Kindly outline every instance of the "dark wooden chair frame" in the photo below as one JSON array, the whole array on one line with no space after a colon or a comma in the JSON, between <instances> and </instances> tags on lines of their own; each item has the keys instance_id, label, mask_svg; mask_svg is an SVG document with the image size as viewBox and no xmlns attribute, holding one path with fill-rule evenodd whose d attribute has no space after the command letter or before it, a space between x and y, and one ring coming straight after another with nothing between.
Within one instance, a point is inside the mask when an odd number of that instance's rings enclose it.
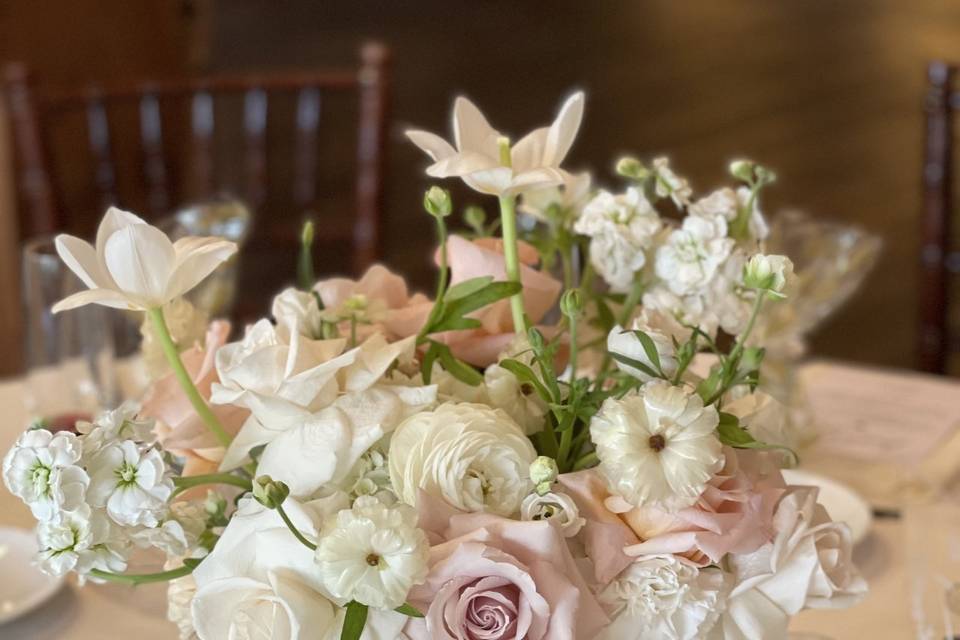
<instances>
[{"instance_id":1,"label":"dark wooden chair frame","mask_svg":"<svg viewBox=\"0 0 960 640\"><path fill-rule=\"evenodd\" d=\"M243 94L245 199L255 210L266 198L266 131L268 95L275 92L297 93L293 200L304 211L316 198L317 138L322 92L357 91L359 102L355 204L355 218L351 228L354 270L359 272L379 258L381 219L390 82L390 55L385 45L367 42L362 48L358 70L286 72L266 74L238 74L163 81L144 81L107 87L93 86L45 96L35 90L33 78L23 63L9 63L4 70L4 87L16 152L21 238L54 232L67 227L51 166L49 143L43 132L50 119L71 111L86 111L88 140L94 164L94 179L102 206L116 203L116 173L112 157L107 105L130 101L139 105L140 138L148 206L152 214L166 213L170 204L161 123L161 100L171 97L190 97L192 146L190 173L198 192L213 193L213 167L214 95ZM324 237L322 224L317 228L318 241L337 239Z\"/></svg>"},{"instance_id":2,"label":"dark wooden chair frame","mask_svg":"<svg viewBox=\"0 0 960 640\"><path fill-rule=\"evenodd\" d=\"M921 219L920 276L918 289L919 315L917 365L920 370L933 373L945 373L952 344L949 323L949 282L952 275L960 274L960 250L953 247L951 218L953 214L953 133L955 112L960 110L960 93L955 89L956 66L940 61L930 62L927 71L927 91L925 99L925 137L923 175L923 207Z\"/></svg>"}]
</instances>

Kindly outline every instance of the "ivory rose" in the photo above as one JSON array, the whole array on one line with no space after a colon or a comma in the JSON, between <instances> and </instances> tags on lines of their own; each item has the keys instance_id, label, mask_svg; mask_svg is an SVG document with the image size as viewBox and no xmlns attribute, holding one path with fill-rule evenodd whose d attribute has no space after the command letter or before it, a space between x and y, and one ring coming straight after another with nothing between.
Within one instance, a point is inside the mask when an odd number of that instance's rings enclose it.
<instances>
[{"instance_id":1,"label":"ivory rose","mask_svg":"<svg viewBox=\"0 0 960 640\"><path fill-rule=\"evenodd\" d=\"M425 583L410 590L409 601L425 613L425 618L409 620L403 631L410 640L571 640L594 637L609 621L582 577L559 528L546 521L519 522L488 514L458 514L442 503L425 495L421 504L421 525L440 542L431 548L429 572Z\"/></svg>"},{"instance_id":2,"label":"ivory rose","mask_svg":"<svg viewBox=\"0 0 960 640\"><path fill-rule=\"evenodd\" d=\"M648 555L675 554L684 556L702 566L718 561L729 553L751 553L773 538L772 515L786 485L770 454L724 448L724 468L708 482L703 493L693 506L671 513L655 507L633 507L620 498L611 494L599 473L594 469L560 476L557 481L577 503L581 514L587 521L584 532L587 555L593 560L598 582L606 583L636 557Z\"/></svg>"}]
</instances>

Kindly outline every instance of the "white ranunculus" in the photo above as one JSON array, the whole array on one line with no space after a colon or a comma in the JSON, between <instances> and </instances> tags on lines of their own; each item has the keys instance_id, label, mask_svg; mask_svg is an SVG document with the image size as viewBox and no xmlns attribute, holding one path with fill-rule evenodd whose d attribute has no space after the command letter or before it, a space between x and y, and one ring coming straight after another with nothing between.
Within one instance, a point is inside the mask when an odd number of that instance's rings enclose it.
<instances>
[{"instance_id":1,"label":"white ranunculus","mask_svg":"<svg viewBox=\"0 0 960 640\"><path fill-rule=\"evenodd\" d=\"M581 121L583 112L584 93L578 92L566 100L552 126L536 129L510 147L510 164L502 162L500 144L503 135L492 128L478 108L464 97L458 97L454 104L453 125L456 148L437 135L425 131L407 130L406 136L435 161L426 171L432 177L461 177L469 187L481 192L496 195L508 195L562 183L565 177L560 165L572 145Z\"/></svg>"},{"instance_id":2,"label":"white ranunculus","mask_svg":"<svg viewBox=\"0 0 960 640\"><path fill-rule=\"evenodd\" d=\"M704 407L700 397L681 387L675 387L662 380L655 380L621 398L608 398L590 422L590 434L600 461L599 469L613 491L634 506L654 506L674 510L692 505L702 492L707 482L723 463L721 444L714 432L719 420L716 408L712 405Z\"/></svg>"},{"instance_id":3,"label":"white ranunculus","mask_svg":"<svg viewBox=\"0 0 960 640\"><path fill-rule=\"evenodd\" d=\"M288 427L271 440L260 457L257 475L268 475L287 484L295 497L308 497L328 483L342 484L363 454L382 438L393 431L402 420L432 405L436 399L436 387L383 386L343 395L329 407L315 414L293 407L288 408L294 415L284 422Z\"/></svg>"},{"instance_id":4,"label":"white ranunculus","mask_svg":"<svg viewBox=\"0 0 960 640\"><path fill-rule=\"evenodd\" d=\"M426 576L429 546L425 533L416 527L417 512L406 504L387 506L372 496L359 496L351 507L327 518L315 553L321 578L328 591L335 596L348 601L353 600L381 610L391 610L405 604L409 589L416 584L422 584Z\"/></svg>"},{"instance_id":5,"label":"white ranunculus","mask_svg":"<svg viewBox=\"0 0 960 640\"><path fill-rule=\"evenodd\" d=\"M613 622L601 633L600 640L691 640L702 638L716 623L723 609L728 588L723 571L716 568L700 568L680 556L643 556L630 565L601 592L599 599L612 612Z\"/></svg>"},{"instance_id":6,"label":"white ranunculus","mask_svg":"<svg viewBox=\"0 0 960 640\"><path fill-rule=\"evenodd\" d=\"M84 504L84 494L89 483L89 476L79 464L82 452L81 440L68 431L54 434L46 430L38 429L24 432L5 456L3 462L3 479L9 491L29 506L35 518L42 522L55 520L64 512L73 511Z\"/></svg>"},{"instance_id":7,"label":"white ranunculus","mask_svg":"<svg viewBox=\"0 0 960 640\"><path fill-rule=\"evenodd\" d=\"M57 312L93 303L124 309L146 310L160 307L190 290L236 252L236 243L213 237L186 237L173 242L160 230L146 223L134 214L112 207L106 213L98 229L95 247L79 238L64 234L56 236L56 248L61 258L89 289L72 295L54 305L53 312Z\"/></svg>"},{"instance_id":8,"label":"white ranunculus","mask_svg":"<svg viewBox=\"0 0 960 640\"><path fill-rule=\"evenodd\" d=\"M636 272L643 268L647 260L646 253L652 246L656 235L662 227L662 223L656 211L638 188L631 187L624 194L615 195L602 190L588 202L574 226L576 232L590 237L590 258L593 265L613 290L622 292L630 289Z\"/></svg>"},{"instance_id":9,"label":"white ranunculus","mask_svg":"<svg viewBox=\"0 0 960 640\"><path fill-rule=\"evenodd\" d=\"M793 487L780 501L773 519L775 534L774 540L753 553L729 556L735 583L729 597L727 609L710 637L728 640L761 640L765 638L786 636L789 619L804 608L841 608L853 606L866 596L867 585L852 562L852 544L848 525L831 521L824 508L816 502L818 489L810 487Z\"/></svg>"},{"instance_id":10,"label":"white ranunculus","mask_svg":"<svg viewBox=\"0 0 960 640\"><path fill-rule=\"evenodd\" d=\"M318 339L322 337L322 317L316 294L299 290L291 287L284 290L273 299L271 313L280 330L291 330L312 339Z\"/></svg>"},{"instance_id":11,"label":"white ranunculus","mask_svg":"<svg viewBox=\"0 0 960 640\"><path fill-rule=\"evenodd\" d=\"M644 364L655 372L657 368L648 356L636 331L642 331L651 339L656 349L661 371L670 379L675 375L678 367L674 345L674 339L681 343L689 339L690 331L684 327L669 313L651 309L644 309L641 314L635 319L631 330L625 330L618 325L611 329L607 339L607 350L612 354L617 354ZM621 370L643 381L648 381L653 377L640 369L615 359L616 366Z\"/></svg>"},{"instance_id":12,"label":"white ranunculus","mask_svg":"<svg viewBox=\"0 0 960 640\"><path fill-rule=\"evenodd\" d=\"M517 423L501 410L482 405L467 403L446 403L431 411L422 412L409 418L399 425L392 436L389 462L391 479L395 491L402 501L416 507L419 490L440 498L454 507L469 512L485 511L508 517L517 513L523 499L533 488L529 475L529 466L538 455Z\"/></svg>"},{"instance_id":13,"label":"white ranunculus","mask_svg":"<svg viewBox=\"0 0 960 640\"><path fill-rule=\"evenodd\" d=\"M747 262L743 269L743 282L745 287L762 290L778 294L782 292L786 286L788 279L793 275L793 265L791 260L785 256L776 255L754 254Z\"/></svg>"},{"instance_id":14,"label":"white ranunculus","mask_svg":"<svg viewBox=\"0 0 960 640\"><path fill-rule=\"evenodd\" d=\"M576 504L570 496L561 492L549 492L543 495L532 493L525 498L521 505L521 520L527 521L548 520L558 526L564 537L571 537L576 536L585 524L586 520L580 516Z\"/></svg>"},{"instance_id":15,"label":"white ranunculus","mask_svg":"<svg viewBox=\"0 0 960 640\"><path fill-rule=\"evenodd\" d=\"M89 461L90 483L87 498L94 507L105 507L110 518L121 525L155 527L166 514L168 507L167 502L173 491L173 483L167 475L162 456L155 448L143 450L130 440L112 442L103 448Z\"/></svg>"},{"instance_id":16,"label":"white ranunculus","mask_svg":"<svg viewBox=\"0 0 960 640\"><path fill-rule=\"evenodd\" d=\"M507 413L520 425L524 432L529 435L541 431L544 427L545 417L548 411L546 403L529 383L522 383L514 374L497 364L492 364L484 371L484 381L489 402L492 406L503 410Z\"/></svg>"},{"instance_id":17,"label":"white ranunculus","mask_svg":"<svg viewBox=\"0 0 960 640\"><path fill-rule=\"evenodd\" d=\"M673 201L677 208L681 208L687 205L692 192L687 180L677 176L669 166L669 159L665 157L658 157L653 160L652 167L654 178L654 193L661 198L669 197Z\"/></svg>"},{"instance_id":18,"label":"white ranunculus","mask_svg":"<svg viewBox=\"0 0 960 640\"><path fill-rule=\"evenodd\" d=\"M670 233L665 244L657 250L655 265L656 274L669 288L673 293L682 296L702 292L714 277L732 250L735 241L727 237L727 227L726 220L720 216L709 218L698 216L686 216L681 227Z\"/></svg>"},{"instance_id":19,"label":"white ranunculus","mask_svg":"<svg viewBox=\"0 0 960 640\"><path fill-rule=\"evenodd\" d=\"M115 572L123 572L126 567L125 553L120 545L114 544L110 523L103 512L92 510L88 505L84 504L74 510L63 513L57 521L41 522L37 530L38 539L41 549L38 555L38 566L47 574L60 576L70 571L75 571L82 576L93 569Z\"/></svg>"}]
</instances>

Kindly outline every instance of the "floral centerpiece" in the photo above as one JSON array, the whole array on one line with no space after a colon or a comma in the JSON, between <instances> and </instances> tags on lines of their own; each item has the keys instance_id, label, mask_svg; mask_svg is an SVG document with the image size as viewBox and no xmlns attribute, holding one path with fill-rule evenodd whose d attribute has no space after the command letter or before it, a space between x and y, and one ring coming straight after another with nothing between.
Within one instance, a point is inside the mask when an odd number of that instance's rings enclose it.
<instances>
[{"instance_id":1,"label":"floral centerpiece","mask_svg":"<svg viewBox=\"0 0 960 640\"><path fill-rule=\"evenodd\" d=\"M794 461L761 380L764 312L791 294L792 264L785 256L765 255L760 194L775 176L757 164L738 160L729 167L736 185L698 198L662 157L648 164L626 157L616 167L628 185L620 194L592 188L589 174L571 175L561 166L579 128L584 100L578 93L565 102L555 122L512 143L463 97L454 104L454 145L428 132L410 131L407 136L433 159L428 176L459 179L496 199L500 215L489 222L481 207L466 208L464 233L450 233L451 196L435 185L422 203L436 224L438 281L434 297L411 293L402 277L375 265L359 279L315 280L311 258L312 226L305 226L296 287L279 293L270 313L230 343L228 323L203 319L182 297L235 252L232 242L209 238L170 239L131 213L110 209L92 245L67 235L56 239L61 257L90 289L59 302L57 312L92 303L145 312L145 357L155 378L145 397L76 426L75 432L26 431L3 460L3 480L38 519L39 565L45 572L132 584L169 581L169 614L184 638L532 640L785 637L790 617L805 608L845 607L861 600L867 588L851 562L851 534L818 504L816 488L787 486L778 468ZM137 548L160 549L167 562L157 573L131 573L126 566ZM518 213L537 223L518 226Z\"/></svg>"}]
</instances>

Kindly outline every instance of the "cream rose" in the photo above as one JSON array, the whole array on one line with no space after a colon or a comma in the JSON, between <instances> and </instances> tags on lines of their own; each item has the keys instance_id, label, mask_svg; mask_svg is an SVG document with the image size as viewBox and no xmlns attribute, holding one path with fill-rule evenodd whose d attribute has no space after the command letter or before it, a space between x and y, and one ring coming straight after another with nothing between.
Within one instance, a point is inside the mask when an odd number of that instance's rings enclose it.
<instances>
[{"instance_id":1,"label":"cream rose","mask_svg":"<svg viewBox=\"0 0 960 640\"><path fill-rule=\"evenodd\" d=\"M529 466L538 455L522 430L510 416L501 410L470 403L445 403L434 410L420 413L408 418L397 427L391 441L389 465L392 484L399 498L408 504L416 506L419 491L441 498L457 509L470 512L483 511L509 516L517 513L523 499L533 488L529 475Z\"/></svg>"}]
</instances>

